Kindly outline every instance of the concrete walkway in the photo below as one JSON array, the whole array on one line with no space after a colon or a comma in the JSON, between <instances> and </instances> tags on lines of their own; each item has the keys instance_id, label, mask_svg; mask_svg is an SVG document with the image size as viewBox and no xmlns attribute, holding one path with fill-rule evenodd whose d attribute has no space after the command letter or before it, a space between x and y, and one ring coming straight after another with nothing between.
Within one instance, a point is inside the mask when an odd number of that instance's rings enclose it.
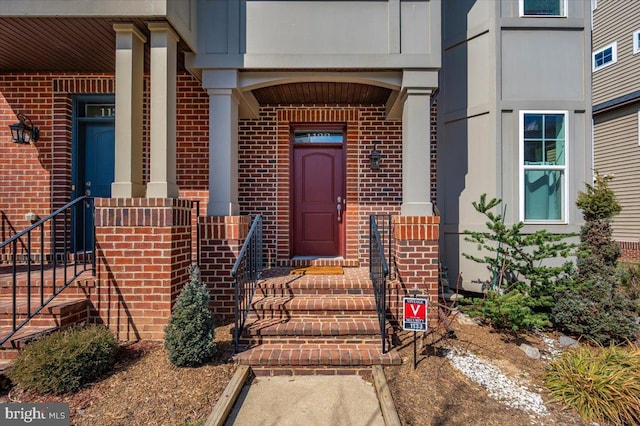
<instances>
[{"instance_id":1,"label":"concrete walkway","mask_svg":"<svg viewBox=\"0 0 640 426\"><path fill-rule=\"evenodd\" d=\"M385 426L375 387L358 376L275 376L254 378L252 382L245 385L224 425L250 426L255 425L265 426L272 425L284 426L293 425L331 425L360 426L358 425Z\"/></svg>"}]
</instances>

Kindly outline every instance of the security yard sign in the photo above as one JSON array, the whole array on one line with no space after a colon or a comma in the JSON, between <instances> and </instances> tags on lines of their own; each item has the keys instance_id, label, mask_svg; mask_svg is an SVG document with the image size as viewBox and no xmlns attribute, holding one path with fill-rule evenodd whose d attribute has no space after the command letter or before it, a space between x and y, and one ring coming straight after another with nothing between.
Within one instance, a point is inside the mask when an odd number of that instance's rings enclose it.
<instances>
[{"instance_id":1,"label":"security yard sign","mask_svg":"<svg viewBox=\"0 0 640 426\"><path fill-rule=\"evenodd\" d=\"M427 299L412 297L411 298L405 297L403 300L404 311L403 318L403 329L411 331L427 331Z\"/></svg>"}]
</instances>

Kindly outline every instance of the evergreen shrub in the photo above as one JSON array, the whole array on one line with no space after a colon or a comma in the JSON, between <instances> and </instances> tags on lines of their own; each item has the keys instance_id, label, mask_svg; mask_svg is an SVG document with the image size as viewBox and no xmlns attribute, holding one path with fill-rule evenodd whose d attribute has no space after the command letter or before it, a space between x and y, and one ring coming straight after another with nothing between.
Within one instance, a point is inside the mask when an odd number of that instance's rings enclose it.
<instances>
[{"instance_id":1,"label":"evergreen shrub","mask_svg":"<svg viewBox=\"0 0 640 426\"><path fill-rule=\"evenodd\" d=\"M77 391L85 384L97 379L111 370L115 361L118 348L118 344L112 332L102 326L82 326L55 332L30 343L20 354L11 369L9 375L14 384L26 389L47 393L60 394Z\"/></svg>"},{"instance_id":2,"label":"evergreen shrub","mask_svg":"<svg viewBox=\"0 0 640 426\"><path fill-rule=\"evenodd\" d=\"M553 234L544 229L529 233L524 232L525 223L521 222L510 225L505 224L505 207L501 213L493 211L503 203L499 198L488 200L484 193L478 202L471 203L475 210L486 217L486 231L465 231L465 240L476 244L478 252L473 254L463 253L466 258L485 265L491 275L491 281L487 283L487 293L484 298L474 298L470 300L471 305L462 308L470 315L488 320L495 327L515 330L546 327L551 325L549 316L554 300L554 294L564 288L565 283L574 270L573 264L566 259L577 245L566 241L572 234Z\"/></svg>"},{"instance_id":3,"label":"evergreen shrub","mask_svg":"<svg viewBox=\"0 0 640 426\"><path fill-rule=\"evenodd\" d=\"M612 238L611 219L621 211L613 192L608 186L611 176L602 176L596 173L594 185L586 185L587 191L579 194L576 205L582 210L585 223L581 229L581 244L577 262L578 271L573 281L566 290L556 294L556 302L552 311L553 320L559 328L567 332L601 344L620 343L633 339L637 329L635 314L636 305L621 285L620 275L616 268L617 261L620 256L620 248Z\"/></svg>"},{"instance_id":4,"label":"evergreen shrub","mask_svg":"<svg viewBox=\"0 0 640 426\"><path fill-rule=\"evenodd\" d=\"M189 269L190 282L185 285L178 297L168 324L165 328L165 346L171 363L180 367L192 367L200 365L212 357L215 351L214 334L215 324L209 306L210 295L207 287L199 282L199 268L192 265Z\"/></svg>"}]
</instances>

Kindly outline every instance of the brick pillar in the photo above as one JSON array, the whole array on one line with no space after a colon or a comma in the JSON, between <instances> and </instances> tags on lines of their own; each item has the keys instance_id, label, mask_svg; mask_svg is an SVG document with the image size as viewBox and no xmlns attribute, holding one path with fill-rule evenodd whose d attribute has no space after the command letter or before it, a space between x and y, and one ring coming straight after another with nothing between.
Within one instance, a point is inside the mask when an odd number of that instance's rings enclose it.
<instances>
[{"instance_id":1,"label":"brick pillar","mask_svg":"<svg viewBox=\"0 0 640 426\"><path fill-rule=\"evenodd\" d=\"M96 199L96 241L97 263L97 286L90 291L93 314L98 321L107 325L123 340L163 340L165 328L174 302L183 286L188 280L188 267L191 262L191 204L188 200L168 199L133 199Z\"/></svg>"},{"instance_id":2,"label":"brick pillar","mask_svg":"<svg viewBox=\"0 0 640 426\"><path fill-rule=\"evenodd\" d=\"M201 263L202 281L210 288L211 302L211 308L217 321L228 322L234 319L234 294L233 279L231 275L231 271L248 232L250 223L248 216L209 216L200 218L201 250Z\"/></svg>"},{"instance_id":3,"label":"brick pillar","mask_svg":"<svg viewBox=\"0 0 640 426\"><path fill-rule=\"evenodd\" d=\"M434 305L438 300L438 292L439 216L392 216L394 264L395 280L391 283L396 289L392 287L390 304L392 315L397 319L402 318L402 298L406 296L412 296L415 289L419 297L428 297L430 306L428 313L429 322L437 318L437 310Z\"/></svg>"}]
</instances>

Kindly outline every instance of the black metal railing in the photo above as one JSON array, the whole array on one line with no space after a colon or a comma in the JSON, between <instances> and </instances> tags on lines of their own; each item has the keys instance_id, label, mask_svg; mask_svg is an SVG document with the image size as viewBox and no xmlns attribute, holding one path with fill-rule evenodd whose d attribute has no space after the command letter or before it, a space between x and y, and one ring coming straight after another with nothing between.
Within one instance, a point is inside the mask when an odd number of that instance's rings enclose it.
<instances>
[{"instance_id":1,"label":"black metal railing","mask_svg":"<svg viewBox=\"0 0 640 426\"><path fill-rule=\"evenodd\" d=\"M11 331L0 338L0 346L7 341L78 277L84 272L90 270L95 276L95 239L94 200L90 197L83 196L74 200L0 244L0 251L7 250L10 258L10 265L2 268L11 276ZM37 284L33 283L35 277Z\"/></svg>"},{"instance_id":2,"label":"black metal railing","mask_svg":"<svg viewBox=\"0 0 640 426\"><path fill-rule=\"evenodd\" d=\"M387 349L386 344L386 328L387 296L386 281L389 274L389 268L387 260L385 257L385 249L384 242L387 241L388 246L389 260L391 257L391 238L390 215L370 215L369 252L369 266L370 278L373 285L377 314L380 328L382 347L382 353L386 353ZM379 221L389 225L386 235L381 233L381 229L385 229L387 226L379 226ZM383 239L382 235L388 236L388 240Z\"/></svg>"},{"instance_id":3,"label":"black metal railing","mask_svg":"<svg viewBox=\"0 0 640 426\"><path fill-rule=\"evenodd\" d=\"M234 281L235 297L235 317L234 340L234 352L237 353L240 339L251 305L252 299L256 289L258 281L261 277L263 266L263 248L262 219L262 215L257 215L253 217L250 229L231 272Z\"/></svg>"}]
</instances>

